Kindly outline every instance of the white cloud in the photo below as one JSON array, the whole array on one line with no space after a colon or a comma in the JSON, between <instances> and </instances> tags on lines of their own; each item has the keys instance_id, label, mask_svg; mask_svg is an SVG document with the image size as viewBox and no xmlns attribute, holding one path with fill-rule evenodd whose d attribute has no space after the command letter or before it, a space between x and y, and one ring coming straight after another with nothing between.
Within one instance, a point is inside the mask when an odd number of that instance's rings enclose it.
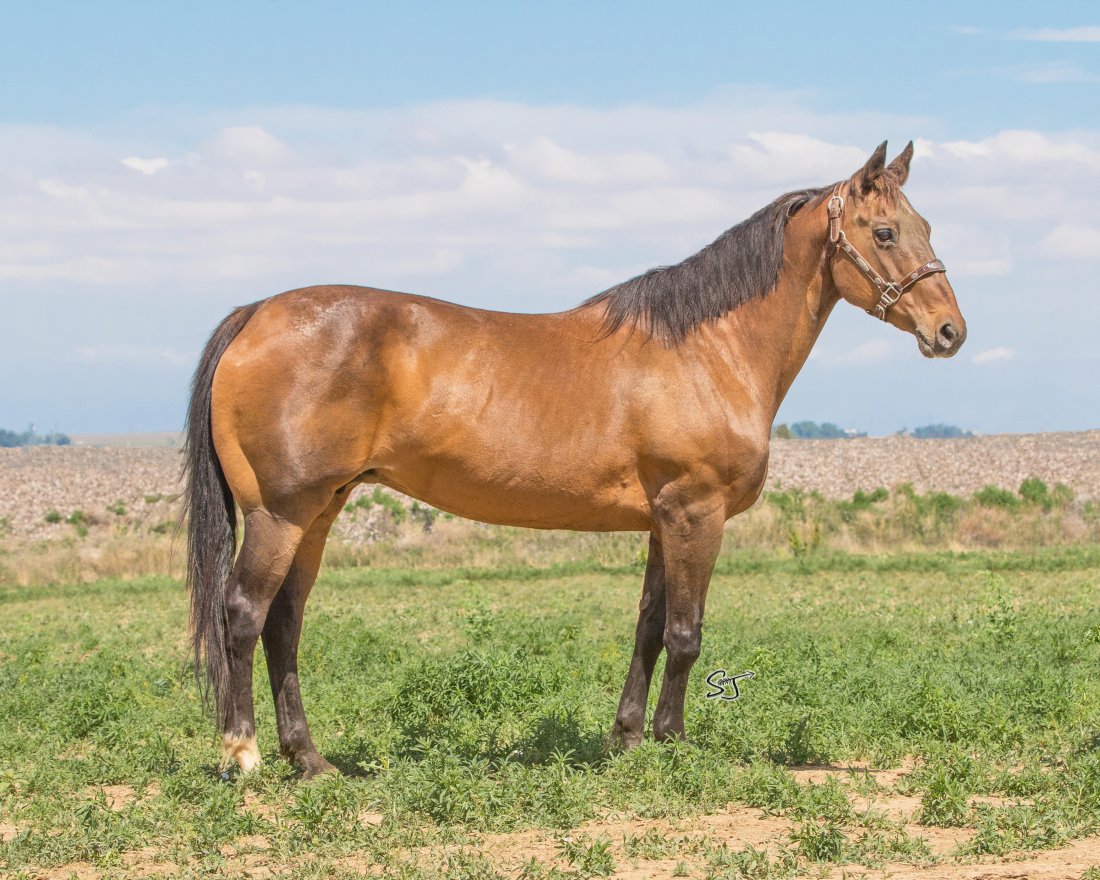
<instances>
[{"instance_id":1,"label":"white cloud","mask_svg":"<svg viewBox=\"0 0 1100 880\"><path fill-rule=\"evenodd\" d=\"M845 366L878 363L889 359L893 351L891 343L884 339L874 339L856 345L846 350L834 352L823 350L816 347L811 354L811 359L818 363L829 366Z\"/></svg>"},{"instance_id":2,"label":"white cloud","mask_svg":"<svg viewBox=\"0 0 1100 880\"><path fill-rule=\"evenodd\" d=\"M1055 258L1094 261L1100 260L1100 228L1083 224L1058 224L1043 238L1042 249L1048 255Z\"/></svg>"},{"instance_id":3,"label":"white cloud","mask_svg":"<svg viewBox=\"0 0 1100 880\"><path fill-rule=\"evenodd\" d=\"M1068 162L1082 165L1092 170L1100 170L1100 150L1075 140L1055 138L1040 132L1024 130L1008 130L977 142L961 141L943 143L943 148L951 155L961 159L996 159L1025 163Z\"/></svg>"},{"instance_id":4,"label":"white cloud","mask_svg":"<svg viewBox=\"0 0 1100 880\"><path fill-rule=\"evenodd\" d=\"M1016 352L1012 348L1004 347L996 347L991 349L985 350L975 353L972 357L972 361L976 364L983 364L1014 359Z\"/></svg>"},{"instance_id":5,"label":"white cloud","mask_svg":"<svg viewBox=\"0 0 1100 880\"><path fill-rule=\"evenodd\" d=\"M1009 38L1029 41L1052 42L1100 42L1100 26L1090 25L1084 25L1066 28L1019 29L1008 34Z\"/></svg>"},{"instance_id":6,"label":"white cloud","mask_svg":"<svg viewBox=\"0 0 1100 880\"><path fill-rule=\"evenodd\" d=\"M1039 84L1050 84L1094 82L1100 78L1077 64L1059 61L1032 67L1019 68L1009 71L1009 76L1020 82Z\"/></svg>"},{"instance_id":7,"label":"white cloud","mask_svg":"<svg viewBox=\"0 0 1100 880\"><path fill-rule=\"evenodd\" d=\"M505 144L504 151L511 165L539 177L564 183L590 185L606 184L642 184L665 179L669 176L669 169L656 155L643 152L616 153L603 155L588 155L563 147L548 137L540 136L523 145Z\"/></svg>"},{"instance_id":8,"label":"white cloud","mask_svg":"<svg viewBox=\"0 0 1100 880\"><path fill-rule=\"evenodd\" d=\"M0 206L0 282L120 285L132 291L226 289L223 280L256 296L302 284L338 281L408 289L495 307L534 310L566 307L619 280L693 252L785 190L833 182L857 170L886 129L919 135L931 129L926 121L870 115L814 115L796 95L741 89L682 106L632 105L605 109L466 100L368 112L295 107L250 110L247 125L227 113L188 122L189 139L152 142L147 131L91 135L57 128L0 130L0 159L9 172ZM1018 270L1042 270L1044 259L1095 254L1094 204L1100 203L1100 133L1085 129L1071 133L1004 131L967 141L919 138L909 191L915 206L933 225L933 244L954 279L1011 278ZM888 342L852 347L814 356L822 363L870 363L889 356ZM1062 285L1065 297L1084 297L1081 284Z\"/></svg>"},{"instance_id":9,"label":"white cloud","mask_svg":"<svg viewBox=\"0 0 1100 880\"><path fill-rule=\"evenodd\" d=\"M116 363L142 365L152 365L163 363L179 366L192 363L196 354L192 352L181 352L176 349L127 344L96 344L77 346L74 350L78 360L87 363Z\"/></svg>"},{"instance_id":10,"label":"white cloud","mask_svg":"<svg viewBox=\"0 0 1100 880\"><path fill-rule=\"evenodd\" d=\"M130 157L121 160L121 163L125 166L148 176L153 175L169 166L170 162L167 158L163 157L144 159L137 157Z\"/></svg>"},{"instance_id":11,"label":"white cloud","mask_svg":"<svg viewBox=\"0 0 1100 880\"><path fill-rule=\"evenodd\" d=\"M45 178L38 181L38 188L47 195L56 199L87 199L90 194L88 188L81 186L71 186L55 179Z\"/></svg>"},{"instance_id":12,"label":"white cloud","mask_svg":"<svg viewBox=\"0 0 1100 880\"><path fill-rule=\"evenodd\" d=\"M936 223L934 230L934 237L937 253L953 255L947 265L952 278L995 276L1007 275L1013 267L1009 237L1003 229L990 229L980 225L955 222Z\"/></svg>"},{"instance_id":13,"label":"white cloud","mask_svg":"<svg viewBox=\"0 0 1100 880\"><path fill-rule=\"evenodd\" d=\"M448 248L441 248L417 258L392 261L386 267L387 272L404 276L431 275L444 275L457 269L463 263L463 257L460 251Z\"/></svg>"},{"instance_id":14,"label":"white cloud","mask_svg":"<svg viewBox=\"0 0 1100 880\"><path fill-rule=\"evenodd\" d=\"M270 164L286 160L292 156L292 151L283 143L260 126L252 125L228 127L219 132L207 145L207 151L216 156L236 162L245 163Z\"/></svg>"},{"instance_id":15,"label":"white cloud","mask_svg":"<svg viewBox=\"0 0 1100 880\"><path fill-rule=\"evenodd\" d=\"M950 268L952 277L966 278L971 277L1001 277L1009 275L1013 267L1011 260L1007 259L964 259L960 260L956 259L952 261Z\"/></svg>"},{"instance_id":16,"label":"white cloud","mask_svg":"<svg viewBox=\"0 0 1100 880\"><path fill-rule=\"evenodd\" d=\"M750 131L744 142L732 144L728 152L738 170L764 182L784 179L794 167L822 182L837 177L834 169L843 168L852 173L866 161L870 151L862 147L831 143L805 134L773 131L761 132Z\"/></svg>"}]
</instances>

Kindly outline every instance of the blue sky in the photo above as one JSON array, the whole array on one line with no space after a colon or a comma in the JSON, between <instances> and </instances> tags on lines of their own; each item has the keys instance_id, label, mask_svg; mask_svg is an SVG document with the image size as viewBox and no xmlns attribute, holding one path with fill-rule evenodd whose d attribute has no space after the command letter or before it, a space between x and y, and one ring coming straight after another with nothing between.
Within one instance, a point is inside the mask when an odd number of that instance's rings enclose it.
<instances>
[{"instance_id":1,"label":"blue sky","mask_svg":"<svg viewBox=\"0 0 1100 880\"><path fill-rule=\"evenodd\" d=\"M1049 3L1021 8L992 3L846 4L641 3L447 4L267 3L52 3L11 5L0 31L0 357L0 426L37 425L75 432L173 429L180 425L190 369L205 336L229 307L296 286L333 281L394 287L496 309L558 310L652 265L680 260L786 189L828 183L853 171L880 140L919 143L908 194L930 223L970 326L970 341L953 362L924 362L910 339L849 309L838 309L780 417L826 419L879 433L938 420L988 432L1100 427L1095 328L1100 320L1100 14L1084 3Z\"/></svg>"}]
</instances>

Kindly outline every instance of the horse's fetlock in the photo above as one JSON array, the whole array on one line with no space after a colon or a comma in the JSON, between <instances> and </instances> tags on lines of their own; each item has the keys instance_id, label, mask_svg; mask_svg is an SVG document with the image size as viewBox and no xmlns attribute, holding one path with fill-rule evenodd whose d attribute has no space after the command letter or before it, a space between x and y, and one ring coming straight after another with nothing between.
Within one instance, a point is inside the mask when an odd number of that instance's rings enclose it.
<instances>
[{"instance_id":1,"label":"horse's fetlock","mask_svg":"<svg viewBox=\"0 0 1100 880\"><path fill-rule=\"evenodd\" d=\"M238 765L241 771L247 773L259 766L261 762L261 758L254 734L225 733L223 737L223 750L221 766L224 771L234 762Z\"/></svg>"}]
</instances>

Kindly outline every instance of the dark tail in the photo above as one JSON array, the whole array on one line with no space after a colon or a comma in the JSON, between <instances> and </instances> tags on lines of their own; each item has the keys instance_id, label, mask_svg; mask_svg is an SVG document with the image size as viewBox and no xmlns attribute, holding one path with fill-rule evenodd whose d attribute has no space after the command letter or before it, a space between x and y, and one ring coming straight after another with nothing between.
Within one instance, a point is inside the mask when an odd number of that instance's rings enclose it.
<instances>
[{"instance_id":1,"label":"dark tail","mask_svg":"<svg viewBox=\"0 0 1100 880\"><path fill-rule=\"evenodd\" d=\"M185 426L183 477L186 481L179 526L187 525L187 581L190 594L190 619L196 676L206 705L213 696L219 723L224 721L225 699L228 677L224 592L236 551L236 512L233 497L214 448L211 430L211 402L213 377L220 358L260 305L256 303L236 309L220 323L205 346L193 378L192 391ZM205 683L202 678L204 655L206 672Z\"/></svg>"}]
</instances>

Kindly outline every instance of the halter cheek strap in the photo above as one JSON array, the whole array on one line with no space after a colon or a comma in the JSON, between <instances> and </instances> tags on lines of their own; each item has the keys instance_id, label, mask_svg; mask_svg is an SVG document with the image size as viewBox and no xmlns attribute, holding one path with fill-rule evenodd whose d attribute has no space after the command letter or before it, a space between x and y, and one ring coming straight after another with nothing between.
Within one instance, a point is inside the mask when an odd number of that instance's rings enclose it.
<instances>
[{"instance_id":1,"label":"halter cheek strap","mask_svg":"<svg viewBox=\"0 0 1100 880\"><path fill-rule=\"evenodd\" d=\"M835 193L828 202L829 240L835 247L844 252L875 286L881 296L873 309L868 309L867 312L886 322L888 309L899 301L902 295L923 278L933 274L946 272L944 264L938 259L925 263L899 281L887 281L874 271L869 263L847 239L841 225L845 199Z\"/></svg>"}]
</instances>

